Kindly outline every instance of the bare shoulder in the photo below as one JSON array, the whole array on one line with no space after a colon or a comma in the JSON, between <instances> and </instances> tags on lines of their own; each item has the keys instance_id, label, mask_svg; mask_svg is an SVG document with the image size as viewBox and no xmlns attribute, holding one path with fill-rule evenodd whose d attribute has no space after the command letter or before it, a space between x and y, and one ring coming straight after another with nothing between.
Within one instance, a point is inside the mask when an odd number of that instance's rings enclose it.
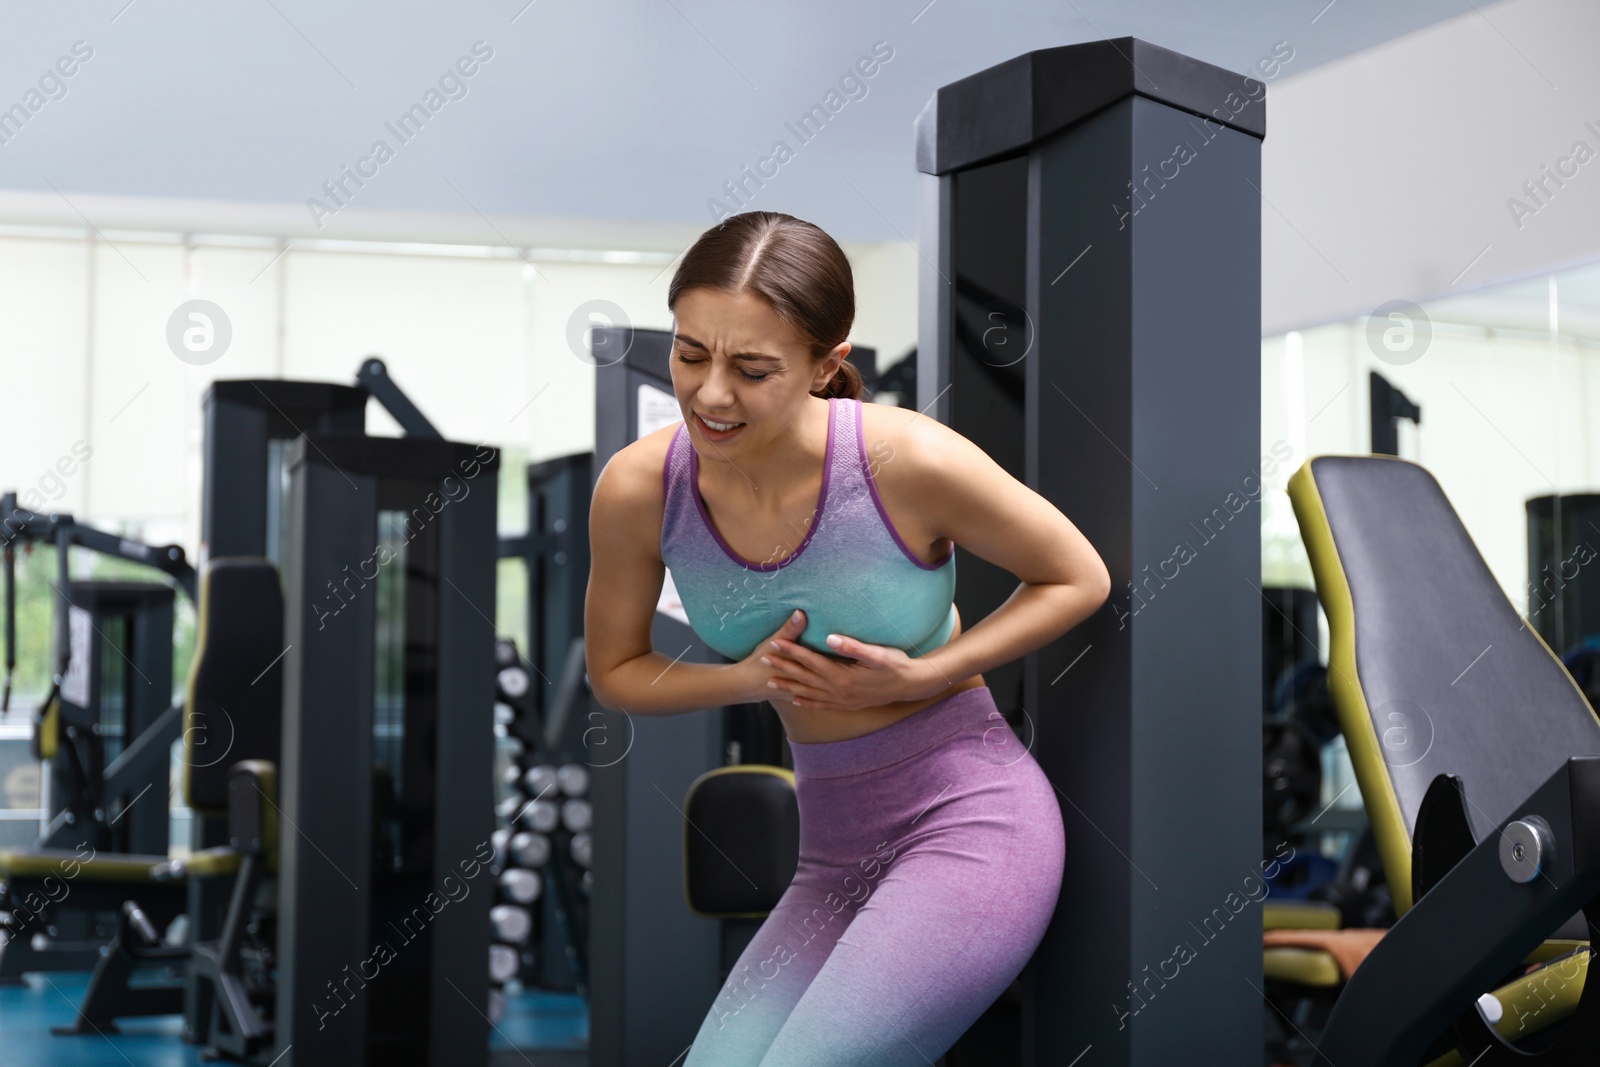
<instances>
[{"instance_id":1,"label":"bare shoulder","mask_svg":"<svg viewBox=\"0 0 1600 1067\"><path fill-rule=\"evenodd\" d=\"M950 512L971 506L972 499L994 484L997 467L980 449L954 430L913 409L864 402L861 426L868 470L891 525L910 549L930 566L946 557L955 525Z\"/></svg>"},{"instance_id":2,"label":"bare shoulder","mask_svg":"<svg viewBox=\"0 0 1600 1067\"><path fill-rule=\"evenodd\" d=\"M914 493L931 489L959 471L969 468L974 459L983 455L980 449L959 433L935 419L913 409L874 403L862 403L862 432L869 465L881 489L896 485Z\"/></svg>"},{"instance_id":3,"label":"bare shoulder","mask_svg":"<svg viewBox=\"0 0 1600 1067\"><path fill-rule=\"evenodd\" d=\"M681 424L676 423L647 434L615 453L607 463L595 485L594 504L596 521L618 522L626 525L631 532L643 534L645 530L654 530L658 537L665 508L664 467L670 444Z\"/></svg>"},{"instance_id":4,"label":"bare shoulder","mask_svg":"<svg viewBox=\"0 0 1600 1067\"><path fill-rule=\"evenodd\" d=\"M947 540L1028 583L1076 584L1108 591L1111 583L1104 563L1081 532L1055 505L1019 480L973 442L938 421L911 410L865 404L862 426L871 472L895 529L924 562L936 563Z\"/></svg>"}]
</instances>

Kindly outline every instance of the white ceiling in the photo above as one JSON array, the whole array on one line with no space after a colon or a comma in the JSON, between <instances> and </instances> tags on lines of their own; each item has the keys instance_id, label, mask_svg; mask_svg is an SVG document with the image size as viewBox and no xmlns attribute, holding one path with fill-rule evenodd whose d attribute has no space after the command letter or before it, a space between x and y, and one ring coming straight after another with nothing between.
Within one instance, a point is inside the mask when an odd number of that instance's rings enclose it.
<instances>
[{"instance_id":1,"label":"white ceiling","mask_svg":"<svg viewBox=\"0 0 1600 1067\"><path fill-rule=\"evenodd\" d=\"M16 102L78 40L94 54L0 151L0 190L34 192L77 213L81 196L157 197L279 205L310 225L309 197L327 200L320 187L383 139L395 153L319 232L338 236L355 216L369 212L592 220L702 226L714 220L708 201L783 140L796 152L750 203L816 220L842 240L895 240L913 235L916 211L911 122L937 87L1023 51L1129 34L1244 73L1285 40L1295 53L1282 78L1485 5L1466 0L1217 0L933 0L758 2L751 0L500 0L449 4L242 0L94 0L88 3L11 5L0 40L0 107ZM493 55L406 145L386 128L481 39ZM880 40L894 53L808 145L787 129ZM493 243L497 224L482 218L482 241Z\"/></svg>"}]
</instances>

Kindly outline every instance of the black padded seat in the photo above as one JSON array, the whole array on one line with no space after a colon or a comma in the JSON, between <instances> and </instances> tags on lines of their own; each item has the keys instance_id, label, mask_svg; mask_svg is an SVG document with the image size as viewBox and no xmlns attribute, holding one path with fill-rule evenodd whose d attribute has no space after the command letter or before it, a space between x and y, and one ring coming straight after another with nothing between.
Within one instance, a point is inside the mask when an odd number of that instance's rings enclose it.
<instances>
[{"instance_id":1,"label":"black padded seat","mask_svg":"<svg viewBox=\"0 0 1600 1067\"><path fill-rule=\"evenodd\" d=\"M782 767L759 764L744 764L715 769L695 779L685 796L684 851L684 880L687 905L694 914L709 918L763 918L771 911L793 879L798 864L799 819L793 772Z\"/></svg>"},{"instance_id":2,"label":"black padded seat","mask_svg":"<svg viewBox=\"0 0 1600 1067\"><path fill-rule=\"evenodd\" d=\"M186 799L192 808L219 814L227 809L229 769L240 760L262 760L276 764L280 758L284 643L283 600L276 569L269 560L246 557L222 557L210 561L204 576L197 623L197 639L185 704Z\"/></svg>"}]
</instances>

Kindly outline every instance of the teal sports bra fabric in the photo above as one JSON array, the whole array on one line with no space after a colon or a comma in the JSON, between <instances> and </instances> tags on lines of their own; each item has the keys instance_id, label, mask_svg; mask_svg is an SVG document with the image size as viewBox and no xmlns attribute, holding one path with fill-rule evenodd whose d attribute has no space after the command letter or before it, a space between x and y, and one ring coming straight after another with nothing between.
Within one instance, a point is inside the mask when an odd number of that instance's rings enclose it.
<instances>
[{"instance_id":1,"label":"teal sports bra fabric","mask_svg":"<svg viewBox=\"0 0 1600 1067\"><path fill-rule=\"evenodd\" d=\"M663 471L665 503L660 549L693 630L714 650L734 660L743 660L797 608L805 611L807 622L798 642L818 652L836 656L825 644L828 634L842 634L867 643L898 647L914 658L948 641L956 623L954 546L938 564L928 564L915 555L894 530L875 485L864 442L860 401L831 397L826 458L816 517L795 552L781 559L758 562L742 559L717 531L698 491L698 457L683 424L670 443Z\"/></svg>"}]
</instances>

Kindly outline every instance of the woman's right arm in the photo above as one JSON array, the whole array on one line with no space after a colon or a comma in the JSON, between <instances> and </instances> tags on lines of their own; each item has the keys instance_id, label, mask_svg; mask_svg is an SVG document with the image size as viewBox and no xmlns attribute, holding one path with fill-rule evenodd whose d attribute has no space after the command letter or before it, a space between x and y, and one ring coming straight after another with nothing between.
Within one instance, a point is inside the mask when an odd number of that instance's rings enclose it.
<instances>
[{"instance_id":1,"label":"woman's right arm","mask_svg":"<svg viewBox=\"0 0 1600 1067\"><path fill-rule=\"evenodd\" d=\"M634 714L671 714L767 699L772 693L765 685L773 673L759 663L760 648L743 662L728 664L687 663L652 650L651 629L666 569L659 548L664 504L660 463L650 462L651 452L640 441L615 454L603 469L594 489L589 520L591 567L586 594L584 624L586 666L591 690L602 707Z\"/></svg>"}]
</instances>

